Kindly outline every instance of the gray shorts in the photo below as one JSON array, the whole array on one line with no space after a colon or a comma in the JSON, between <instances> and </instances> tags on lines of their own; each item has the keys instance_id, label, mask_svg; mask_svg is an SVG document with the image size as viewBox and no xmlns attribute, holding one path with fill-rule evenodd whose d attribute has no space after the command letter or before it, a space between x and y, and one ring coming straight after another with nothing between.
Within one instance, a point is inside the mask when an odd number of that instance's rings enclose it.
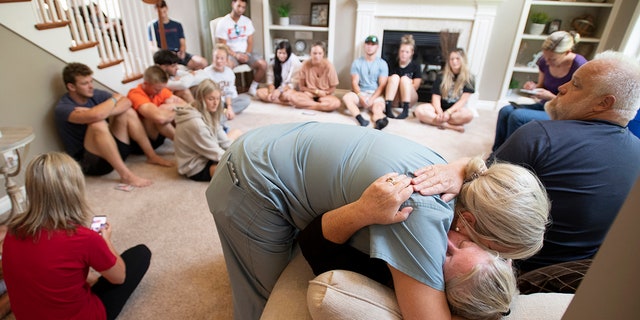
<instances>
[{"instance_id":1,"label":"gray shorts","mask_svg":"<svg viewBox=\"0 0 640 320\"><path fill-rule=\"evenodd\" d=\"M250 66L252 66L257 62L261 60L262 60L262 55L258 53L248 53L249 55L249 59L246 64L247 64ZM234 66L236 66L240 64L236 59L236 58L230 55L229 55L228 59L234 63Z\"/></svg>"}]
</instances>

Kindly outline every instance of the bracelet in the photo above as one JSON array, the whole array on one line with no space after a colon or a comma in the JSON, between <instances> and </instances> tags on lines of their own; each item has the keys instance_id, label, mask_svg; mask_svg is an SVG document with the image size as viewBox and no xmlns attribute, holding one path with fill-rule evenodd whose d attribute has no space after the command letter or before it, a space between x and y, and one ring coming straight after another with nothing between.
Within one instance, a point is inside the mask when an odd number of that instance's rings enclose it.
<instances>
[{"instance_id":1,"label":"bracelet","mask_svg":"<svg viewBox=\"0 0 640 320\"><path fill-rule=\"evenodd\" d=\"M114 108L116 106L118 101L115 97L111 97L111 99L112 99L114 103Z\"/></svg>"}]
</instances>

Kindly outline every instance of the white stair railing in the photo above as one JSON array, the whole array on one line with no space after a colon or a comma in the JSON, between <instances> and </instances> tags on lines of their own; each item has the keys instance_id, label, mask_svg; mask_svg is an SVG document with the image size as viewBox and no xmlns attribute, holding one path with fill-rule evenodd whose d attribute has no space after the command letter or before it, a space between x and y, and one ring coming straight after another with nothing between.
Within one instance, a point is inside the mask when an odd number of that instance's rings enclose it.
<instances>
[{"instance_id":1,"label":"white stair railing","mask_svg":"<svg viewBox=\"0 0 640 320\"><path fill-rule=\"evenodd\" d=\"M126 83L140 78L145 68L153 64L147 30L149 22L157 18L157 12L154 6L147 4L140 0L32 0L33 11L37 21L36 28L45 29L68 26L71 39L70 50L73 51L96 47L100 60L98 68L105 68L121 64L123 71L122 83Z\"/></svg>"}]
</instances>

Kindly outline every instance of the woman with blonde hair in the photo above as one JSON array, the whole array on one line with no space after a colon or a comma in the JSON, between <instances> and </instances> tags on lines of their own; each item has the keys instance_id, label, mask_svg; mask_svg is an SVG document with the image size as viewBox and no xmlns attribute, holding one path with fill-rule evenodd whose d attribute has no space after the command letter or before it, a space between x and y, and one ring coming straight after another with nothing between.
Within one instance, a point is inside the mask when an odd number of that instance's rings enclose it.
<instances>
[{"instance_id":1,"label":"woman with blonde hair","mask_svg":"<svg viewBox=\"0 0 640 320\"><path fill-rule=\"evenodd\" d=\"M151 253L145 245L138 245L118 255L111 241L112 227L109 221L96 231L89 229L91 212L85 197L85 180L79 165L69 156L63 153L52 152L36 156L27 167L25 177L25 187L28 200L28 211L11 218L3 247L2 262L7 289L10 296L11 308L17 319L115 319L149 268ZM102 275L92 286L87 280L90 267Z\"/></svg>"},{"instance_id":2,"label":"woman with blonde hair","mask_svg":"<svg viewBox=\"0 0 640 320\"><path fill-rule=\"evenodd\" d=\"M245 93L239 94L236 87L236 77L234 72L228 65L230 48L227 45L219 43L214 46L212 53L213 59L211 64L198 73L199 77L207 78L213 80L219 87L222 93L222 97L224 116L229 120L234 119L237 114L239 114L250 105L251 99L250 95Z\"/></svg>"},{"instance_id":3,"label":"woman with blonde hair","mask_svg":"<svg viewBox=\"0 0 640 320\"><path fill-rule=\"evenodd\" d=\"M176 109L176 134L174 140L174 145L179 173L195 181L209 181L214 173L218 162L233 140L241 134L240 130L234 129L226 132L220 120L223 113L221 106L221 92L217 84L210 79L206 79L196 87L194 101L191 106Z\"/></svg>"},{"instance_id":4,"label":"woman with blonde hair","mask_svg":"<svg viewBox=\"0 0 640 320\"><path fill-rule=\"evenodd\" d=\"M396 118L392 110L395 107L402 107L402 113L396 117L402 120L408 116L409 108L417 103L418 99L418 95L417 91L421 84L422 80L421 70L419 65L413 61L413 57L415 48L415 41L410 33L402 37L398 52L398 57L396 63L390 63L389 71L389 75L385 91L385 113L388 118Z\"/></svg>"},{"instance_id":5,"label":"woman with blonde hair","mask_svg":"<svg viewBox=\"0 0 640 320\"><path fill-rule=\"evenodd\" d=\"M550 120L544 109L544 104L557 96L560 86L570 81L575 71L588 61L581 55L573 52L574 47L580 40L580 35L573 31L556 31L547 37L542 45L542 55L536 63L539 69L537 82L527 81L522 88L534 93L530 96L537 102L527 105L512 103L502 108L499 113L496 126L496 132L492 151L496 151L516 129L532 120Z\"/></svg>"},{"instance_id":6,"label":"woman with blonde hair","mask_svg":"<svg viewBox=\"0 0 640 320\"><path fill-rule=\"evenodd\" d=\"M447 235L448 241L447 255L442 270L445 282L446 297L453 314L470 319L498 319L508 313L511 300L517 294L516 281L510 259L530 257L541 248L549 211L549 202L543 187L535 175L523 167L510 164L495 164L489 168L479 156L470 160L465 169L466 180L455 206L453 222ZM318 217L300 233L298 240L303 253L316 275L334 269L345 269L360 273L386 285L391 285L396 280L387 262L370 257L343 240L350 239L350 234L341 234L337 226L354 223L362 226L402 222L376 211L369 211L366 218L360 221L341 220L339 225L335 217L330 215ZM396 286L396 296L411 296L412 292L399 292ZM408 246L417 249L411 241L407 241Z\"/></svg>"},{"instance_id":7,"label":"woman with blonde hair","mask_svg":"<svg viewBox=\"0 0 640 320\"><path fill-rule=\"evenodd\" d=\"M349 125L312 122L274 125L252 130L241 137L231 145L218 165L228 170L216 172L206 193L208 202L219 232L231 283L235 316L242 319L258 319L273 287L291 257L295 243L308 242L298 236L301 230L311 231L315 239L326 239L327 247L344 245L366 253L367 258L383 261L382 266L393 283L400 307L405 318L450 318L450 311L446 296L446 282L475 271L496 278L495 293L477 297L484 301L496 295L497 306L493 300L485 301L496 314L506 313L512 296L516 292L514 275L507 261L484 249L500 252L502 258L528 256L542 242L549 206L544 189L533 174L522 168L510 172L505 183L493 177L501 172L501 168L469 168L470 185L487 185L471 202L458 210L478 236L456 220L454 225L454 202L444 202L439 196L423 196L415 192L411 177L400 173L412 172L425 164L444 164L444 159L431 150L412 141L379 131ZM500 199L500 194L511 201L501 203L512 215L508 218L498 215L494 223L489 219L471 219L473 215L492 215L476 204ZM520 238L503 237L493 226L508 226L515 231L522 230ZM491 231L486 233L480 227L485 220ZM503 270L483 273L484 268ZM355 257L346 254L344 262ZM478 243L471 240L471 235L476 236ZM311 248L312 255L321 251ZM538 225L522 227L524 223Z\"/></svg>"},{"instance_id":8,"label":"woman with blonde hair","mask_svg":"<svg viewBox=\"0 0 640 320\"><path fill-rule=\"evenodd\" d=\"M450 52L442 74L437 77L433 85L431 102L417 106L415 110L415 115L420 122L436 126L442 129L452 129L460 132L464 132L464 125L470 122L473 118L473 114L467 107L467 103L470 97L475 91L474 77L469 70L466 55L463 49L457 48Z\"/></svg>"}]
</instances>

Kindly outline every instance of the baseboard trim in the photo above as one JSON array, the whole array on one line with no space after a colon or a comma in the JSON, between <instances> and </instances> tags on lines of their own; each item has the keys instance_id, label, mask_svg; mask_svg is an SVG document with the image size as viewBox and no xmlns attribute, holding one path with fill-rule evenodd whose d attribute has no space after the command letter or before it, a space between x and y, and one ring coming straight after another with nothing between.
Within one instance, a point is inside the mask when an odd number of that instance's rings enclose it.
<instances>
[{"instance_id":1,"label":"baseboard trim","mask_svg":"<svg viewBox=\"0 0 640 320\"><path fill-rule=\"evenodd\" d=\"M497 102L495 101L482 100L478 100L474 102L474 104L475 108L485 110L492 110L496 109L497 105Z\"/></svg>"}]
</instances>

